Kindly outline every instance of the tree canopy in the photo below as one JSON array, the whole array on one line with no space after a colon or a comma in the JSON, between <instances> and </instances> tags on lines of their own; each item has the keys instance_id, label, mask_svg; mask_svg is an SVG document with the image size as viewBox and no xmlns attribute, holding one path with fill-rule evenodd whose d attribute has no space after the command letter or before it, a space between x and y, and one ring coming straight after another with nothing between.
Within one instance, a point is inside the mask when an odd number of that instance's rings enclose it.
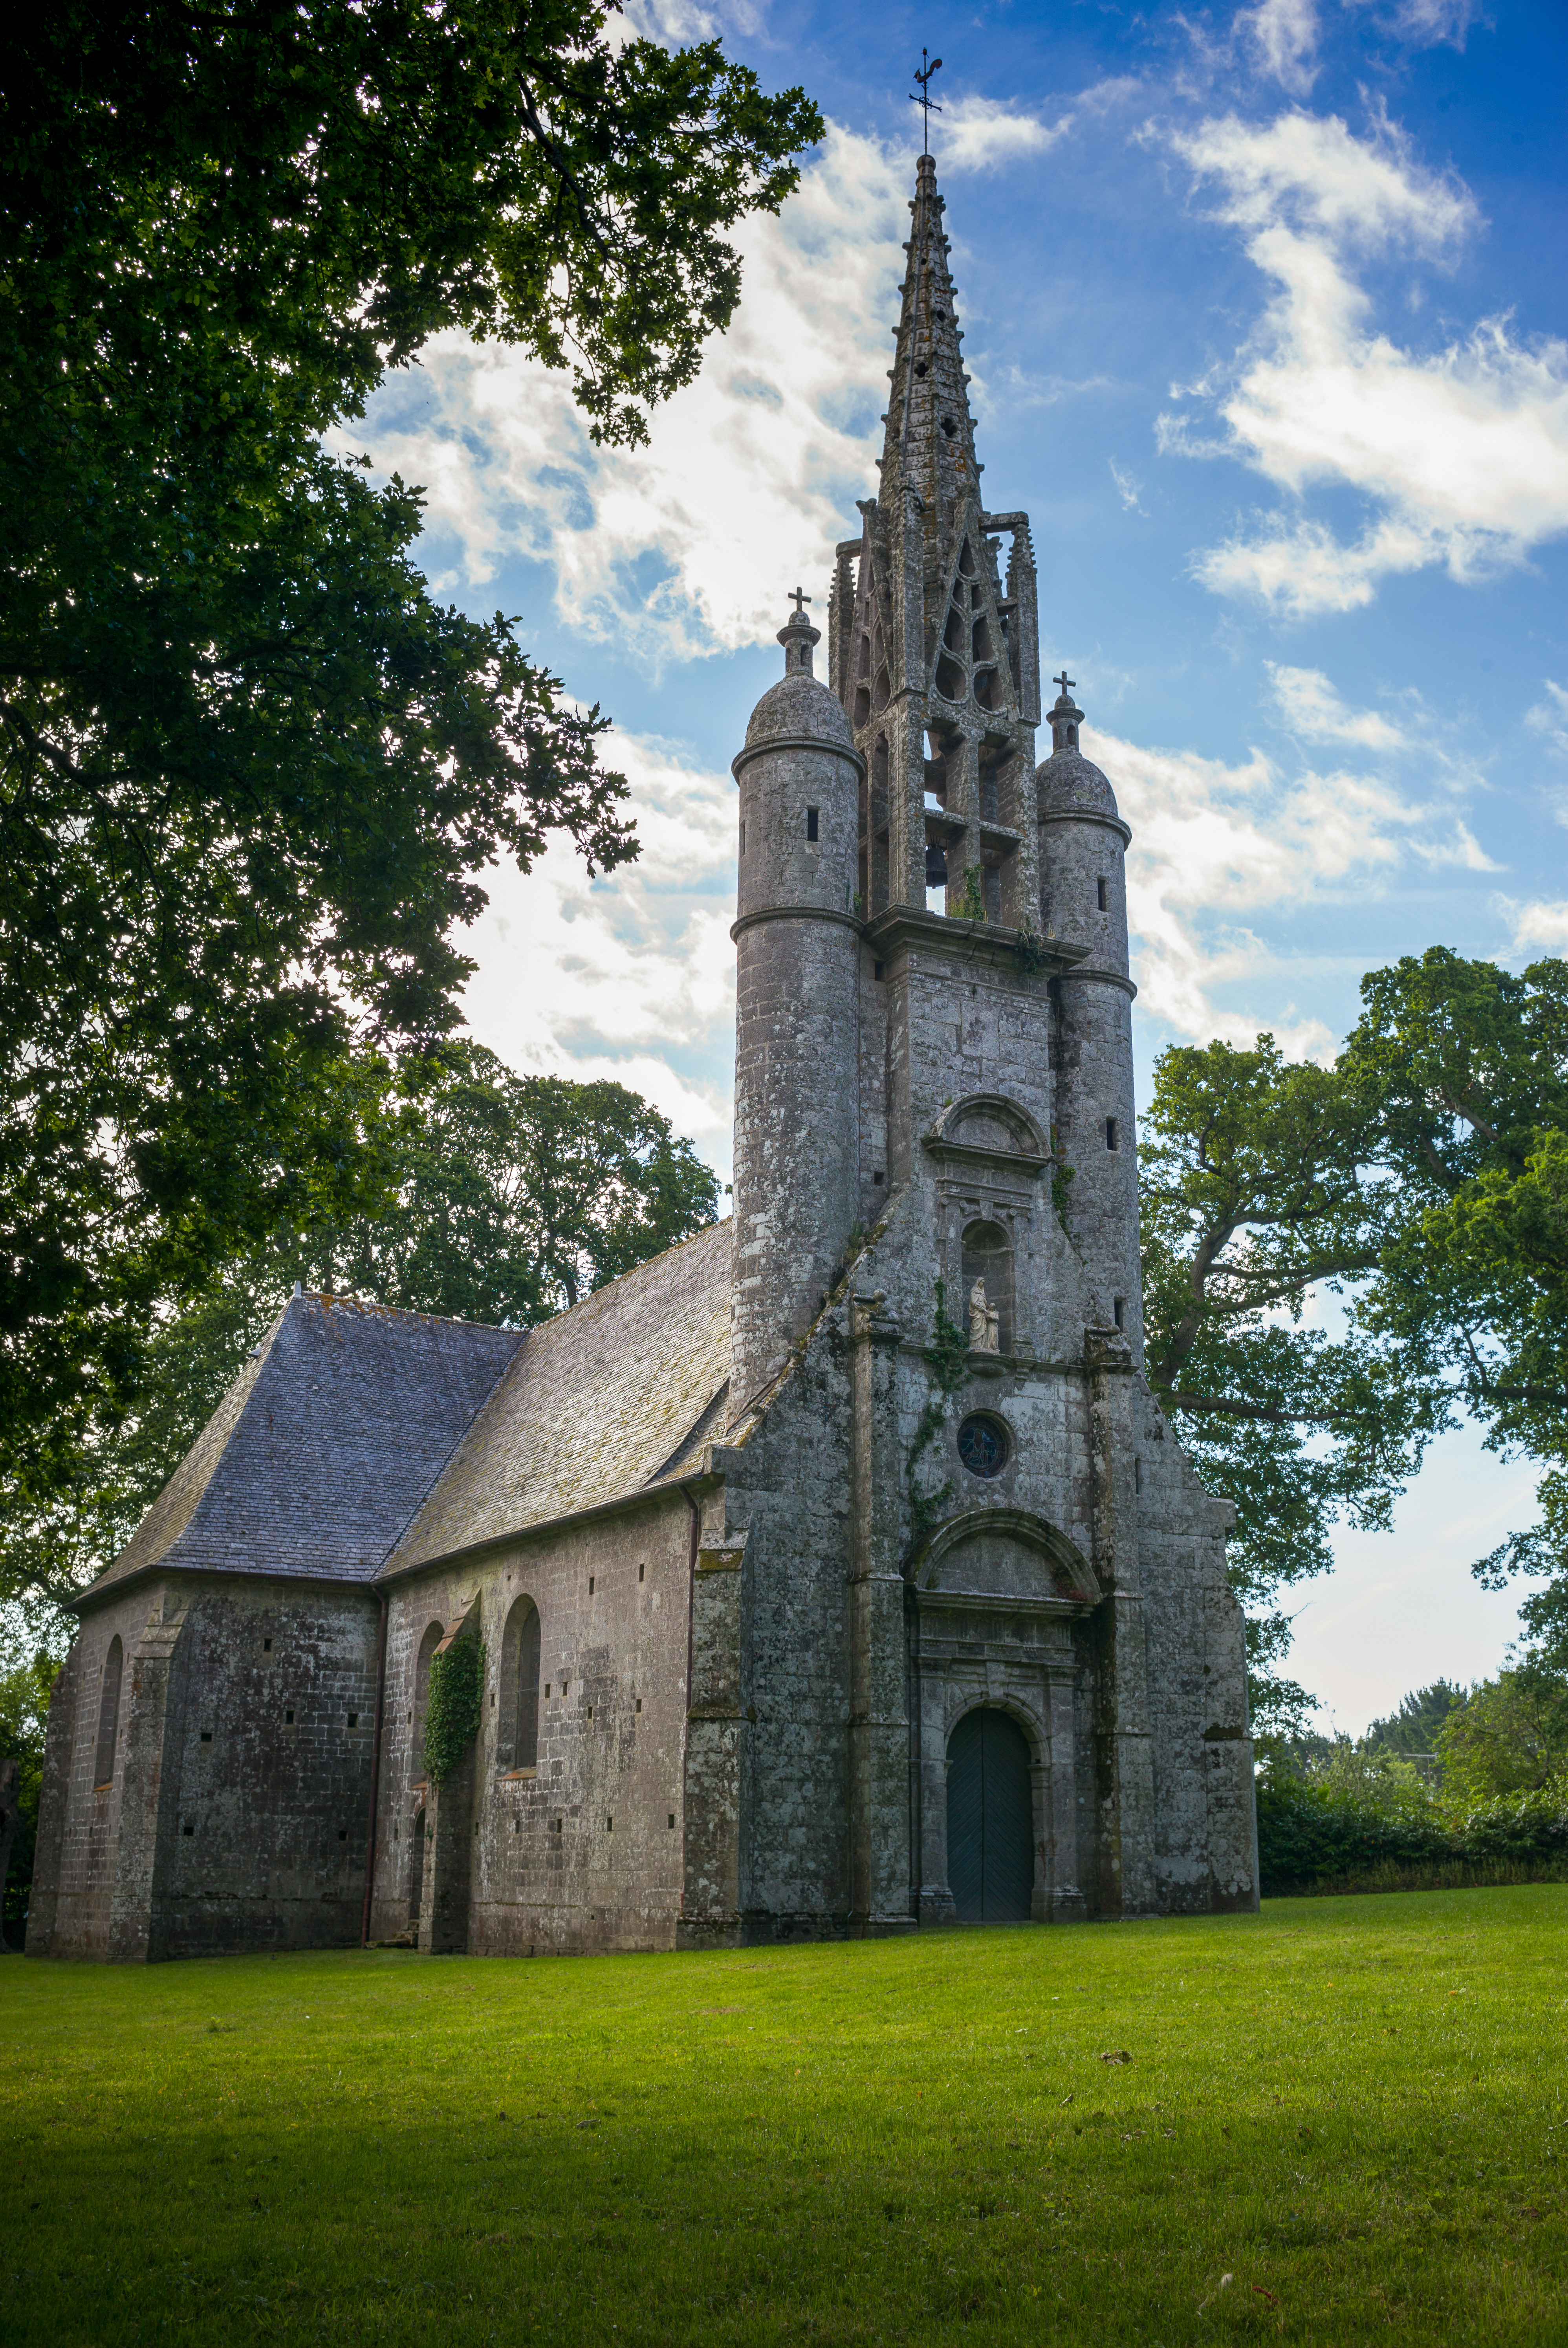
<instances>
[{"instance_id":1,"label":"tree canopy","mask_svg":"<svg viewBox=\"0 0 1568 2348\"><path fill-rule=\"evenodd\" d=\"M1141 1156L1148 1375L1211 1485L1237 1505L1232 1575L1248 1610L1255 1701L1260 1719L1299 1720L1309 1700L1274 1669L1290 1643L1279 1593L1329 1564L1334 1519L1382 1528L1432 1437L1470 1412L1494 1449L1522 1450L1542 1461L1542 1525L1517 1536L1478 1569L1496 1581L1516 1570L1545 1579L1521 1608L1528 1632L1568 1658L1568 1488L1561 1466L1568 1436L1568 963L1543 961L1517 974L1436 948L1366 977L1362 1017L1331 1067L1286 1061L1267 1035L1249 1052L1222 1043L1170 1048L1160 1059Z\"/></svg>"},{"instance_id":2,"label":"tree canopy","mask_svg":"<svg viewBox=\"0 0 1568 2348\"><path fill-rule=\"evenodd\" d=\"M588 5L367 0L61 3L14 25L1 102L9 170L0 250L5 589L0 635L0 1467L37 1480L131 1406L159 1301L193 1293L214 1265L277 1232L367 1211L383 1179L380 1110L342 1079L350 1060L422 1054L458 1023L462 927L484 906L483 870L504 856L526 869L553 832L606 870L635 853L620 776L600 763L606 722L525 655L512 618L477 621L436 602L412 560L421 498L398 479L377 488L343 438L378 381L445 326L507 338L564 367L597 438L638 439L650 405L690 379L740 291L733 224L784 199L820 118L798 89L770 98L712 41L671 54Z\"/></svg>"}]
</instances>

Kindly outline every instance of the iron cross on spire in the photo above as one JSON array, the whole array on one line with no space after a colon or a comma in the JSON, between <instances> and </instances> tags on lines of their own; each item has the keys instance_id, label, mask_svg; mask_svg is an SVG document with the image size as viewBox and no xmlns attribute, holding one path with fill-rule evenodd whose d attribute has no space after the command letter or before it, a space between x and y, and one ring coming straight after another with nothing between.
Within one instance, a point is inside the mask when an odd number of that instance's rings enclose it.
<instances>
[{"instance_id":1,"label":"iron cross on spire","mask_svg":"<svg viewBox=\"0 0 1568 2348\"><path fill-rule=\"evenodd\" d=\"M791 592L790 600L795 603L795 617L804 617L803 606L811 602L813 599L798 588Z\"/></svg>"},{"instance_id":2,"label":"iron cross on spire","mask_svg":"<svg viewBox=\"0 0 1568 2348\"><path fill-rule=\"evenodd\" d=\"M933 60L928 59L928 50L922 46L922 67L914 70L913 77L920 86L920 96L910 94L911 101L921 106L923 112L923 156L929 155L929 113L934 110L939 114L943 108L929 99L928 86L936 72L942 68L943 60L939 57Z\"/></svg>"}]
</instances>

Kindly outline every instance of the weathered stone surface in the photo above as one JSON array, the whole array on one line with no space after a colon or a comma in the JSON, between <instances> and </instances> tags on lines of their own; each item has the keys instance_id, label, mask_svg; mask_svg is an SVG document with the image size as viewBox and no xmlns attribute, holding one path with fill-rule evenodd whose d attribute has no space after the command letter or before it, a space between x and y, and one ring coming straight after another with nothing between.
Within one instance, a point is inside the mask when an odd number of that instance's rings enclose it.
<instances>
[{"instance_id":1,"label":"weathered stone surface","mask_svg":"<svg viewBox=\"0 0 1568 2348\"><path fill-rule=\"evenodd\" d=\"M1040 667L1029 517L983 510L935 170L920 165L878 496L839 551L828 618L831 690L812 675L816 633L799 611L782 631L786 673L761 699L739 756L735 1215L525 1336L296 1298L118 1563L94 1589L52 1707L30 1950L133 1959L356 1938L493 1953L708 1946L940 1925L984 1890L986 1834L948 1791L953 1735L979 1707L1014 1755L1015 1911L1047 1923L1255 1907L1257 1874L1241 1620L1225 1572L1228 1509L1204 1492L1143 1378L1124 847L1112 784L1082 757L1068 684L1051 711L1053 753L1035 769ZM460 1634L484 1643L480 1731L440 1787L426 1782L422 1726L433 1653Z\"/></svg>"}]
</instances>

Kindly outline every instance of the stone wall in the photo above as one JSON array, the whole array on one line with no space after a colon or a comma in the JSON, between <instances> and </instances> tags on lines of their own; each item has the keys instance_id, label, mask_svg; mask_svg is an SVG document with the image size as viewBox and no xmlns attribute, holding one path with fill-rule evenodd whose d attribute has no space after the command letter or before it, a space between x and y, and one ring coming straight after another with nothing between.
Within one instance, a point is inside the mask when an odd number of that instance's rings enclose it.
<instances>
[{"instance_id":1,"label":"stone wall","mask_svg":"<svg viewBox=\"0 0 1568 2348\"><path fill-rule=\"evenodd\" d=\"M614 1515L495 1550L475 1565L430 1569L399 1581L391 1591L374 1939L415 1938L478 1953L540 1953L673 1946L682 1899L692 1510L679 1489ZM471 1787L428 1787L416 1735L415 1669L420 1645L432 1623L446 1631L461 1621L475 1626L487 1649L482 1724L473 1757ZM505 1633L509 1611L524 1596L536 1605L541 1623L538 1758L532 1768L514 1768L500 1714ZM461 1885L444 1918L433 1913L438 1885ZM422 1819L428 1833L420 1859L415 1838ZM413 1904L419 1881L424 1918Z\"/></svg>"},{"instance_id":2,"label":"stone wall","mask_svg":"<svg viewBox=\"0 0 1568 2348\"><path fill-rule=\"evenodd\" d=\"M88 1610L50 1713L49 1770L39 1827L46 1890L29 1920L29 1953L141 1960L257 1949L345 1945L359 1939L366 1847L374 1701L376 1600L368 1592L228 1577L170 1577L139 1584ZM113 1769L97 1777L105 1658L117 1637L124 1657Z\"/></svg>"}]
</instances>

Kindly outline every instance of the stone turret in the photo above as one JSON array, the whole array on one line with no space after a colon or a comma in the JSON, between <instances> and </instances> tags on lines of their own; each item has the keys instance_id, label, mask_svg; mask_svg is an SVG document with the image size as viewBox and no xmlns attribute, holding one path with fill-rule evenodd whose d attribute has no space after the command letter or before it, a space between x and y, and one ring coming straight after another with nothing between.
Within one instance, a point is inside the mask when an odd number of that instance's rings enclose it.
<instances>
[{"instance_id":1,"label":"stone turret","mask_svg":"<svg viewBox=\"0 0 1568 2348\"><path fill-rule=\"evenodd\" d=\"M774 1375L818 1308L856 1217L859 1168L857 832L862 761L839 701L813 675L818 633L798 605L779 638L785 654L784 676L759 700L733 767L740 792L738 918L732 931L737 952L737 1032L734 1158L735 1271L732 1318L731 1406L737 1416Z\"/></svg>"},{"instance_id":2,"label":"stone turret","mask_svg":"<svg viewBox=\"0 0 1568 2348\"><path fill-rule=\"evenodd\" d=\"M1059 697L1049 713L1054 747L1036 777L1042 882L1040 926L1047 939L1070 941L1090 951L1057 981L1060 1024L1056 1053L1056 1138L1058 1157L1073 1173L1067 1195L1067 1221L1091 1278L1090 1305L1101 1322L1122 1328L1137 1361L1143 1360L1131 1013L1135 990L1130 979L1124 860L1130 836L1105 774L1081 754L1079 736L1084 713L1072 697L1072 682L1062 670Z\"/></svg>"}]
</instances>

